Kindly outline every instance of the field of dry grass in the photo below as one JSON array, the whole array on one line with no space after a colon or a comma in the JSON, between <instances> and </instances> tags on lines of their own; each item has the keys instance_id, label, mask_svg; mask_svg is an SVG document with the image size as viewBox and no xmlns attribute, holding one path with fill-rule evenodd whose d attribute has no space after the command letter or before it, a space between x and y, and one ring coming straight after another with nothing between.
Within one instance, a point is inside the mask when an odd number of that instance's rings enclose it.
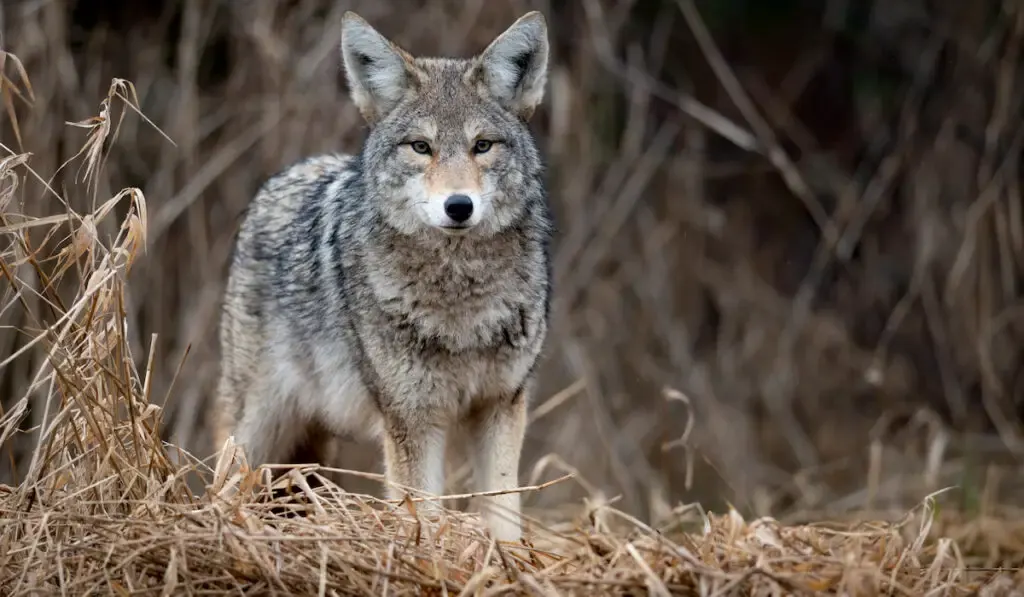
<instances>
[{"instance_id":1,"label":"field of dry grass","mask_svg":"<svg viewBox=\"0 0 1024 597\"><path fill-rule=\"evenodd\" d=\"M0 595L264 593L321 594L777 594L1010 595L1024 580L1024 528L1022 467L1024 220L1020 186L1024 11L1012 3L988 8L950 3L874 2L855 44L819 15L772 21L768 32L723 24L708 4L679 0L651 2L413 1L400 16L375 0L266 2L174 0L152 3L41 0L0 6L0 484ZM471 514L452 509L437 521L416 517L416 496L398 504L381 500L375 450L355 443L315 492L300 476L289 480L294 496L271 498L257 471L227 476L232 452L211 445L203 417L217 362L214 339L225 265L238 215L262 179L294 158L325 149L354 149L361 127L337 72L337 24L350 7L418 54L473 52L525 9L544 9L553 32L554 63L548 104L538 118L557 218L555 325L524 461L525 507L532 520L529 546L491 544ZM451 505L460 505L462 471L454 471Z\"/></svg>"}]
</instances>

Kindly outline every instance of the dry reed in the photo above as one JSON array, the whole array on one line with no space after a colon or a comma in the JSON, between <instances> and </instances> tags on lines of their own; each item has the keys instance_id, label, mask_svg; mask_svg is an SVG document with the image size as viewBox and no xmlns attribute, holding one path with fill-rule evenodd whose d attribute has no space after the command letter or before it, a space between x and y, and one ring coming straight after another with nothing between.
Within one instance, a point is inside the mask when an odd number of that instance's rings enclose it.
<instances>
[{"instance_id":1,"label":"dry reed","mask_svg":"<svg viewBox=\"0 0 1024 597\"><path fill-rule=\"evenodd\" d=\"M963 483L965 467L951 448L956 438L928 408L884 420L867 436L867 486L845 494L825 484L820 446L847 452L851 443L834 437L836 419L820 418L816 437L807 437L785 398L798 382L813 400L844 394L852 378L889 397L912 392L888 346L917 299L941 357L984 378L986 402L1000 438L967 445L977 460L1011 451L1018 429L999 401L1013 369L986 344L1011 323L996 307L1013 301L1015 281L997 270L1018 267L1014 227L1000 228L992 239L967 231L960 252L946 256L932 237L949 219L921 189L920 263L874 351L861 348L838 319L809 308L804 290L819 283L828 267L818 260L790 302L758 276L757 245L744 236L755 216L708 201L708 140L690 121L672 117L654 128L646 113L666 95L679 110L748 151L780 150L772 126L799 140L779 99L732 73L689 2L677 3L709 64L741 112L722 114L688 96L669 93L647 75L665 54L619 57L622 9L589 0L581 3L598 51L576 61L576 72L555 68L550 148L556 160L575 160L575 172L556 171L564 212L598 214L564 226L559 255L561 314L581 313L557 339L571 375L552 375L570 387L538 406L537 419L570 407L593 418L562 419L563 434L546 433L549 448L568 457L539 458L530 490L564 503L567 485L584 503L532 511L530 546L520 547L490 543L473 515L451 510L433 522L416 518L415 498L394 504L354 491L348 480L377 481L374 475L335 471L314 490L300 477L288 477L294 497L271 497L256 471L229 477L230 449L204 460L191 456L208 370L182 364L196 331L210 322L217 284L186 293L197 258L222 264L226 236L210 233L230 217L195 217L194 207L211 189L236 201L247 196L254 163L264 170L311 148L299 123L280 129L288 114L303 108L294 95L273 99L275 86L296 90L315 78L333 40L304 44L298 72L286 74L281 40L317 38L304 23L268 28L275 14L259 9L245 33L266 43L240 78L266 76L270 81L235 80L222 93L255 85L264 96L234 108L267 115L237 128L217 129L233 115L199 112L213 104L198 91L197 55L204 47L208 14L229 7L185 2L178 61L180 79L158 70L144 84L150 93L178 80L178 104L158 121L173 128L168 140L142 113L133 83L115 78L94 119L67 118L61 103L68 56L40 45L32 22L20 22L23 46L58 66L34 87L16 55L0 52L0 100L15 143L0 147L1 329L18 336L0 356L0 456L13 486L0 486L0 594L501 594L943 594L1016 595L1024 551L1023 513L995 506L1001 490L1020 495L1019 480L982 466L970 515L945 507L943 486ZM906 132L855 200L826 223L818 258L851 249L900 166L918 186L950 159L948 138L923 148ZM762 494L762 484L784 489L800 510L779 521L668 503L669 485L691 487L695 444L747 510L773 510L779 496ZM602 131L587 128L586 93L608 82L592 73L598 60L631 84L625 128L613 166L580 149L597 146ZM972 231L990 223L984 207L1013 212L1016 183L1004 168L1021 147L1011 132L978 162L982 207L972 208ZM665 302L690 296L666 274L680 267L713 297L722 320L716 362L694 353L684 332L698 330L700 318ZM752 397L763 395L770 420L806 470L792 477L777 474L755 449ZM629 287L662 357L641 362L624 332L640 325L623 317L617 291ZM629 371L647 371L651 379L688 388L644 401L646 409L620 403ZM806 166L774 153L768 161L792 196L814 214ZM638 203L639 194L679 182L687 186L688 201L666 220L657 205ZM165 150L143 152L163 165L149 171L124 152L111 159L124 129L135 148L145 128ZM724 235L741 266L730 272L710 255L685 264L664 249L718 252ZM61 31L59 1L14 16ZM147 184L117 190L105 177L112 161L119 179L154 174ZM921 270L944 258L950 274L945 293ZM976 300L978 322L942 322L963 303ZM994 77L1011 90L1015 56L1009 49ZM66 149L82 138L56 129L66 119L87 135L80 151ZM572 482L540 483L554 467L574 472ZM151 185L177 194L150 205L142 191ZM852 511L877 522L821 523ZM1007 130L1005 108L991 117L994 137ZM933 494L903 517L892 516L902 503ZM177 297L199 310L177 324ZM980 364L952 352L966 344L979 352ZM638 272L621 253L639 253L648 267ZM606 458L593 458L595 444L563 439L592 435ZM912 93L903 109L910 115L925 102ZM167 323L175 345L156 350ZM678 418L658 409L661 402L684 407ZM708 236L688 241L680 221ZM945 384L953 412L964 397ZM173 268L187 241L196 253ZM156 69L145 52L125 58ZM905 166L911 148L923 157L919 166ZM646 508L656 526L629 514ZM155 246L164 252L154 265L145 262ZM657 472L651 460L678 457ZM622 487L622 496L605 497L609 485ZM79 95L77 109L96 101Z\"/></svg>"}]
</instances>

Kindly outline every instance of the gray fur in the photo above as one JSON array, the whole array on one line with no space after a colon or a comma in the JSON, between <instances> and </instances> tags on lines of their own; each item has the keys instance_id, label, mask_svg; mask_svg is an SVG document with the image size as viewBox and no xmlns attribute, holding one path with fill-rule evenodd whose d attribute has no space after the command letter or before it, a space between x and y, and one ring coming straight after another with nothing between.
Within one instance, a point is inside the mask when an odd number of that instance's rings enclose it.
<instances>
[{"instance_id":1,"label":"gray fur","mask_svg":"<svg viewBox=\"0 0 1024 597\"><path fill-rule=\"evenodd\" d=\"M384 38L360 18L348 12L343 23L342 53L352 96L371 128L358 156L333 154L310 157L271 177L258 191L239 230L229 275L220 333L223 359L218 394L221 442L233 433L251 465L287 461L317 428L382 442L389 481L436 494L443 492L443 457L449 429L465 429L472 449L478 491L515 488L534 372L548 328L550 286L549 237L551 226L540 157L526 122L543 95L548 50L544 18L537 12L522 17L479 56L470 59L414 58ZM489 501L513 512L489 510L488 521L499 540L519 539L518 496L506 495ZM465 192L474 199L474 215L465 230L449 230L442 202L446 194ZM409 149L412 138L429 141L430 156ZM475 139L495 142L486 152L478 152Z\"/></svg>"}]
</instances>

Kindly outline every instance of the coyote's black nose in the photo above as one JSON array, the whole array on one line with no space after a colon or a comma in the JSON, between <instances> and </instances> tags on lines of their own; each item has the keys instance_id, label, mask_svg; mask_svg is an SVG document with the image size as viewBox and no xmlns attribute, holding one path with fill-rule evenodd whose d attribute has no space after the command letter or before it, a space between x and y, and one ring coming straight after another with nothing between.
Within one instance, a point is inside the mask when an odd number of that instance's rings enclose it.
<instances>
[{"instance_id":1,"label":"coyote's black nose","mask_svg":"<svg viewBox=\"0 0 1024 597\"><path fill-rule=\"evenodd\" d=\"M460 223L466 221L471 217L473 210L473 201L469 196L461 194L450 195L445 201L444 206L446 214L453 220Z\"/></svg>"}]
</instances>

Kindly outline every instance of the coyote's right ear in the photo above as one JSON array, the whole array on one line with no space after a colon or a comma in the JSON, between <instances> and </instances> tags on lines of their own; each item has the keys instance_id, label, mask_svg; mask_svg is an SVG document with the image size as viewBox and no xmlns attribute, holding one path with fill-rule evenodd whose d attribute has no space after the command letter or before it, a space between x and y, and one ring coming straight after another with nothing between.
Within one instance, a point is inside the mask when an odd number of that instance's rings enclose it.
<instances>
[{"instance_id":1,"label":"coyote's right ear","mask_svg":"<svg viewBox=\"0 0 1024 597\"><path fill-rule=\"evenodd\" d=\"M346 11L342 20L341 50L347 81L352 99L365 119L371 124L382 118L399 103L413 82L411 70L412 57L387 39L363 19L351 11Z\"/></svg>"}]
</instances>

